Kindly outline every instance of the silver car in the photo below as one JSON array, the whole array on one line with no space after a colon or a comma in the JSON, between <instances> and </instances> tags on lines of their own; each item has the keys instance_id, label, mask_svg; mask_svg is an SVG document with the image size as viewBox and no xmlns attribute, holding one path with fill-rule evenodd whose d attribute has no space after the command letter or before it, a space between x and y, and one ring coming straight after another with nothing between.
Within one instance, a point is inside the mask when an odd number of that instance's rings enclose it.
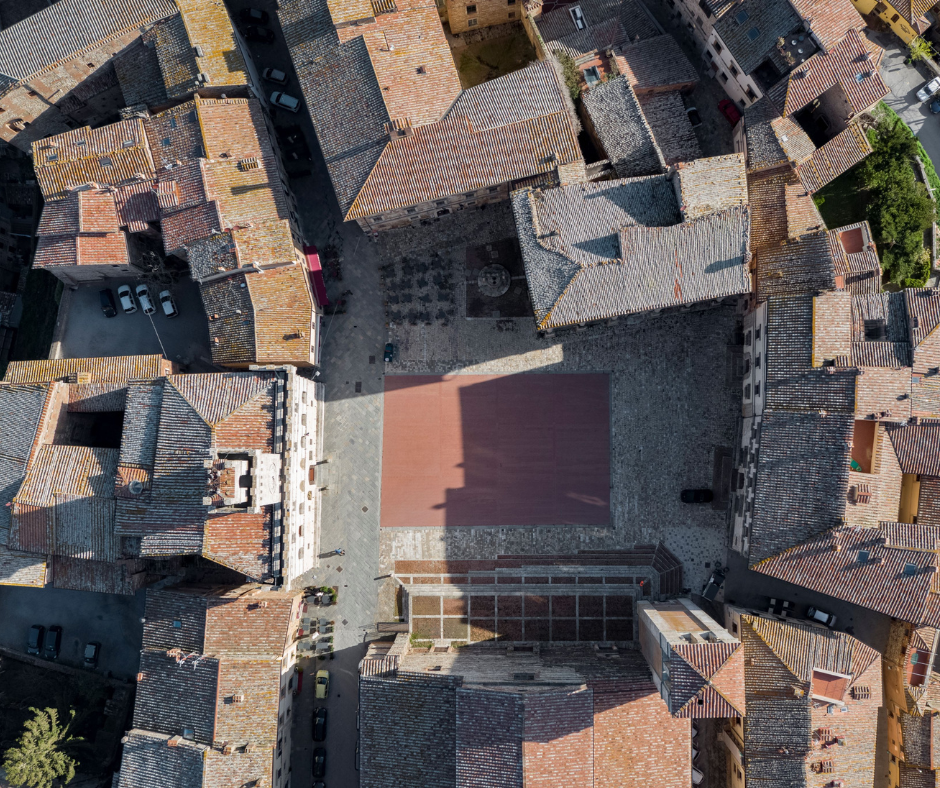
<instances>
[{"instance_id":1,"label":"silver car","mask_svg":"<svg viewBox=\"0 0 940 788\"><path fill-rule=\"evenodd\" d=\"M146 284L141 284L136 287L135 292L144 313L148 315L152 314L156 311L149 294L149 290Z\"/></svg>"},{"instance_id":2,"label":"silver car","mask_svg":"<svg viewBox=\"0 0 940 788\"><path fill-rule=\"evenodd\" d=\"M119 301L125 314L130 314L137 311L137 307L131 289L128 285L123 285L118 288L117 293Z\"/></svg>"},{"instance_id":3,"label":"silver car","mask_svg":"<svg viewBox=\"0 0 940 788\"><path fill-rule=\"evenodd\" d=\"M275 106L295 113L299 111L300 107L300 101L296 98L280 91L276 91L271 94L270 99L271 104Z\"/></svg>"},{"instance_id":4,"label":"silver car","mask_svg":"<svg viewBox=\"0 0 940 788\"><path fill-rule=\"evenodd\" d=\"M932 96L940 90L940 77L935 77L919 89L916 94L919 101L924 102L928 101Z\"/></svg>"}]
</instances>

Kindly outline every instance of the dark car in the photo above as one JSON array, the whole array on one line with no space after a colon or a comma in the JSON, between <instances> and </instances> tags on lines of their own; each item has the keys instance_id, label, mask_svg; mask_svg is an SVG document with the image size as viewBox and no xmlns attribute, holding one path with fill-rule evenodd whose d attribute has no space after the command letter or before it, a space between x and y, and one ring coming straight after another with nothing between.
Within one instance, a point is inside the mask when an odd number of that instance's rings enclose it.
<instances>
[{"instance_id":1,"label":"dark car","mask_svg":"<svg viewBox=\"0 0 940 788\"><path fill-rule=\"evenodd\" d=\"M38 625L33 625L30 629L28 633L27 654L39 655L42 649L45 632L45 627Z\"/></svg>"},{"instance_id":2,"label":"dark car","mask_svg":"<svg viewBox=\"0 0 940 788\"><path fill-rule=\"evenodd\" d=\"M241 29L246 40L257 42L270 43L275 40L275 34L271 29L255 25L246 25Z\"/></svg>"},{"instance_id":3,"label":"dark car","mask_svg":"<svg viewBox=\"0 0 940 788\"><path fill-rule=\"evenodd\" d=\"M712 501L714 496L712 490L708 489L688 489L682 491L680 495L681 501L687 503L707 503Z\"/></svg>"},{"instance_id":4,"label":"dark car","mask_svg":"<svg viewBox=\"0 0 940 788\"><path fill-rule=\"evenodd\" d=\"M97 668L101 644L97 642L90 642L85 646L84 655L84 666L92 668Z\"/></svg>"},{"instance_id":5,"label":"dark car","mask_svg":"<svg viewBox=\"0 0 940 788\"><path fill-rule=\"evenodd\" d=\"M732 100L728 99L724 99L719 102L718 107L719 111L723 114L732 126L736 125L741 117L740 111Z\"/></svg>"},{"instance_id":6,"label":"dark car","mask_svg":"<svg viewBox=\"0 0 940 788\"><path fill-rule=\"evenodd\" d=\"M61 642L62 630L62 626L53 626L49 628L48 635L45 642L44 657L53 661L58 658Z\"/></svg>"},{"instance_id":7,"label":"dark car","mask_svg":"<svg viewBox=\"0 0 940 788\"><path fill-rule=\"evenodd\" d=\"M394 355L394 345L391 343L387 343L385 347L384 354L384 362L392 362Z\"/></svg>"},{"instance_id":8,"label":"dark car","mask_svg":"<svg viewBox=\"0 0 940 788\"><path fill-rule=\"evenodd\" d=\"M317 742L324 742L326 734L327 709L323 707L319 707L314 710L313 721L313 740Z\"/></svg>"},{"instance_id":9,"label":"dark car","mask_svg":"<svg viewBox=\"0 0 940 788\"><path fill-rule=\"evenodd\" d=\"M940 114L940 99L935 99L929 104L929 109L932 114Z\"/></svg>"},{"instance_id":10,"label":"dark car","mask_svg":"<svg viewBox=\"0 0 940 788\"><path fill-rule=\"evenodd\" d=\"M99 290L99 297L101 309L106 317L109 318L115 317L117 314L116 304L113 293L109 288Z\"/></svg>"},{"instance_id":11,"label":"dark car","mask_svg":"<svg viewBox=\"0 0 940 788\"><path fill-rule=\"evenodd\" d=\"M713 601L716 597L723 584L725 577L724 571L720 567L716 567L712 573L702 592L702 597L708 601Z\"/></svg>"},{"instance_id":12,"label":"dark car","mask_svg":"<svg viewBox=\"0 0 940 788\"><path fill-rule=\"evenodd\" d=\"M244 8L239 13L239 17L242 22L247 23L262 24L267 24L269 20L269 15L267 11L261 9L251 8Z\"/></svg>"},{"instance_id":13,"label":"dark car","mask_svg":"<svg viewBox=\"0 0 940 788\"><path fill-rule=\"evenodd\" d=\"M318 748L314 750L313 765L313 778L321 778L325 776L325 766L326 750L323 748Z\"/></svg>"}]
</instances>

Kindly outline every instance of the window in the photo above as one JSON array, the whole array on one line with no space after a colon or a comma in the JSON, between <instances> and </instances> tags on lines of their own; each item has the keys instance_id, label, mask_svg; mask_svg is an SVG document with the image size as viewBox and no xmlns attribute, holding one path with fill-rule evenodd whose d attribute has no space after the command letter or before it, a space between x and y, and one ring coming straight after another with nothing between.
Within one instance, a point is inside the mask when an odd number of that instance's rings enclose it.
<instances>
[{"instance_id":1,"label":"window","mask_svg":"<svg viewBox=\"0 0 940 788\"><path fill-rule=\"evenodd\" d=\"M475 4L473 5L468 5L466 6L466 10L467 14L476 14L477 12L477 8Z\"/></svg>"},{"instance_id":2,"label":"window","mask_svg":"<svg viewBox=\"0 0 940 788\"><path fill-rule=\"evenodd\" d=\"M755 397L759 397L760 395L760 389L761 385L760 382L756 382L758 383L755 383L754 391Z\"/></svg>"},{"instance_id":3,"label":"window","mask_svg":"<svg viewBox=\"0 0 940 788\"><path fill-rule=\"evenodd\" d=\"M592 66L583 71L583 75L588 86L592 86L600 82L600 74L598 69L596 66Z\"/></svg>"},{"instance_id":4,"label":"window","mask_svg":"<svg viewBox=\"0 0 940 788\"><path fill-rule=\"evenodd\" d=\"M735 17L736 22L740 25L744 24L748 20L749 16L746 10L742 10L737 13Z\"/></svg>"},{"instance_id":5,"label":"window","mask_svg":"<svg viewBox=\"0 0 940 788\"><path fill-rule=\"evenodd\" d=\"M857 554L857 562L860 564L866 564L869 560L870 555L870 551L866 550L859 550Z\"/></svg>"},{"instance_id":6,"label":"window","mask_svg":"<svg viewBox=\"0 0 940 788\"><path fill-rule=\"evenodd\" d=\"M745 344L746 346L750 346L752 342L752 337L750 329L746 334L745 339Z\"/></svg>"},{"instance_id":7,"label":"window","mask_svg":"<svg viewBox=\"0 0 940 788\"><path fill-rule=\"evenodd\" d=\"M730 71L733 76L738 76L739 72L738 68L733 64L731 64L729 68Z\"/></svg>"},{"instance_id":8,"label":"window","mask_svg":"<svg viewBox=\"0 0 940 788\"><path fill-rule=\"evenodd\" d=\"M761 365L761 357L759 354L756 356L755 363L755 367L756 369L760 369Z\"/></svg>"},{"instance_id":9,"label":"window","mask_svg":"<svg viewBox=\"0 0 940 788\"><path fill-rule=\"evenodd\" d=\"M899 17L899 16L896 12L891 18L890 22L893 24L894 23L898 21ZM30 95L36 95L34 94L30 93L32 94Z\"/></svg>"},{"instance_id":10,"label":"window","mask_svg":"<svg viewBox=\"0 0 940 788\"><path fill-rule=\"evenodd\" d=\"M706 18L712 15L710 9L706 0L699 0L698 5L703 12L705 14Z\"/></svg>"},{"instance_id":11,"label":"window","mask_svg":"<svg viewBox=\"0 0 940 788\"><path fill-rule=\"evenodd\" d=\"M903 572L905 576L915 576L918 572L918 568L916 564L910 563L906 563L904 567Z\"/></svg>"},{"instance_id":12,"label":"window","mask_svg":"<svg viewBox=\"0 0 940 788\"><path fill-rule=\"evenodd\" d=\"M468 19L467 23L469 28L470 27L477 26L478 22L478 20L474 18L472 19Z\"/></svg>"},{"instance_id":13,"label":"window","mask_svg":"<svg viewBox=\"0 0 940 788\"><path fill-rule=\"evenodd\" d=\"M750 384L746 384L744 388L744 399L748 401L751 397L751 388Z\"/></svg>"},{"instance_id":14,"label":"window","mask_svg":"<svg viewBox=\"0 0 940 788\"><path fill-rule=\"evenodd\" d=\"M516 15L514 11L508 13L508 18L510 19L514 19Z\"/></svg>"},{"instance_id":15,"label":"window","mask_svg":"<svg viewBox=\"0 0 940 788\"><path fill-rule=\"evenodd\" d=\"M745 357L744 361L744 365L743 374L745 375L749 374L750 370L750 358L746 357Z\"/></svg>"},{"instance_id":16,"label":"window","mask_svg":"<svg viewBox=\"0 0 940 788\"><path fill-rule=\"evenodd\" d=\"M584 30L586 27L586 22L581 9L580 6L575 6L569 9L569 13L577 30Z\"/></svg>"},{"instance_id":17,"label":"window","mask_svg":"<svg viewBox=\"0 0 940 788\"><path fill-rule=\"evenodd\" d=\"M516 0L507 0L507 5L514 5L516 4Z\"/></svg>"},{"instance_id":18,"label":"window","mask_svg":"<svg viewBox=\"0 0 940 788\"><path fill-rule=\"evenodd\" d=\"M173 623L173 627L176 628L182 628L182 621L180 620L174 620Z\"/></svg>"},{"instance_id":19,"label":"window","mask_svg":"<svg viewBox=\"0 0 940 788\"><path fill-rule=\"evenodd\" d=\"M756 327L755 338L758 342L761 338L761 326L759 325Z\"/></svg>"},{"instance_id":20,"label":"window","mask_svg":"<svg viewBox=\"0 0 940 788\"><path fill-rule=\"evenodd\" d=\"M757 27L753 27L748 31L747 36L749 40L753 41L757 39L760 35L760 31Z\"/></svg>"}]
</instances>

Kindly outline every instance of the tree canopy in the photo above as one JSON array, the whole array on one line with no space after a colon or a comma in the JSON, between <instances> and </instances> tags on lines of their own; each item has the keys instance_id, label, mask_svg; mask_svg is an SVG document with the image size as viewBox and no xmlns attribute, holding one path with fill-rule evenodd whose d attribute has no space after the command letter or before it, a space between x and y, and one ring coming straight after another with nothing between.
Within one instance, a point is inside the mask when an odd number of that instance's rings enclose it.
<instances>
[{"instance_id":1,"label":"tree canopy","mask_svg":"<svg viewBox=\"0 0 940 788\"><path fill-rule=\"evenodd\" d=\"M51 788L57 779L66 784L75 776L76 761L65 752L68 747L82 740L69 735L69 728L75 717L75 710L71 711L68 724L59 724L58 712L50 707L43 710L30 707L33 717L25 722L25 729L17 741L16 745L5 752L3 766L8 782L15 787L26 786L30 788Z\"/></svg>"},{"instance_id":2,"label":"tree canopy","mask_svg":"<svg viewBox=\"0 0 940 788\"><path fill-rule=\"evenodd\" d=\"M861 164L859 181L867 192L868 216L880 253L882 266L893 282L907 286L922 286L929 272L929 253L924 253L923 234L936 219L936 207L925 186L916 180L913 168L915 159L918 155L918 144L910 129L897 118L884 115L869 135L874 152Z\"/></svg>"}]
</instances>

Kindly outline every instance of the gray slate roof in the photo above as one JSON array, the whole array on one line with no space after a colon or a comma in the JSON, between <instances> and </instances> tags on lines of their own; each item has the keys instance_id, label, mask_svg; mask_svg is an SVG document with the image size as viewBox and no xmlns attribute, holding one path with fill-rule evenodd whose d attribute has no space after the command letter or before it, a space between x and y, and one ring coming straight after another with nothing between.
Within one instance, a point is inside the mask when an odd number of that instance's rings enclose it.
<instances>
[{"instance_id":1,"label":"gray slate roof","mask_svg":"<svg viewBox=\"0 0 940 788\"><path fill-rule=\"evenodd\" d=\"M744 74L750 74L767 57L774 51L777 39L793 31L802 21L787 0L742 0L742 2L728 4L715 23L715 27ZM746 13L746 20L738 22L738 16Z\"/></svg>"},{"instance_id":2,"label":"gray slate roof","mask_svg":"<svg viewBox=\"0 0 940 788\"><path fill-rule=\"evenodd\" d=\"M205 747L186 740L181 741L176 747L169 747L167 743L169 736L135 729L129 731L124 745L120 771L115 788L203 788L203 780Z\"/></svg>"},{"instance_id":3,"label":"gray slate roof","mask_svg":"<svg viewBox=\"0 0 940 788\"><path fill-rule=\"evenodd\" d=\"M659 174L665 171L665 162L634 93L624 76L597 85L582 94L583 105L608 158L620 178L626 178Z\"/></svg>"},{"instance_id":4,"label":"gray slate roof","mask_svg":"<svg viewBox=\"0 0 940 788\"><path fill-rule=\"evenodd\" d=\"M538 327L545 329L748 292L751 281L747 270L749 221L747 208L736 204L682 223L672 177L664 175L564 187L543 191L522 190L513 196L513 207ZM694 189L695 175L687 182Z\"/></svg>"},{"instance_id":5,"label":"gray slate roof","mask_svg":"<svg viewBox=\"0 0 940 788\"><path fill-rule=\"evenodd\" d=\"M0 86L5 87L32 76L61 61L70 59L81 52L120 34L129 32L149 23L178 14L177 8L171 0L98 0L90 4L85 0L60 0L43 10L0 32Z\"/></svg>"}]
</instances>

